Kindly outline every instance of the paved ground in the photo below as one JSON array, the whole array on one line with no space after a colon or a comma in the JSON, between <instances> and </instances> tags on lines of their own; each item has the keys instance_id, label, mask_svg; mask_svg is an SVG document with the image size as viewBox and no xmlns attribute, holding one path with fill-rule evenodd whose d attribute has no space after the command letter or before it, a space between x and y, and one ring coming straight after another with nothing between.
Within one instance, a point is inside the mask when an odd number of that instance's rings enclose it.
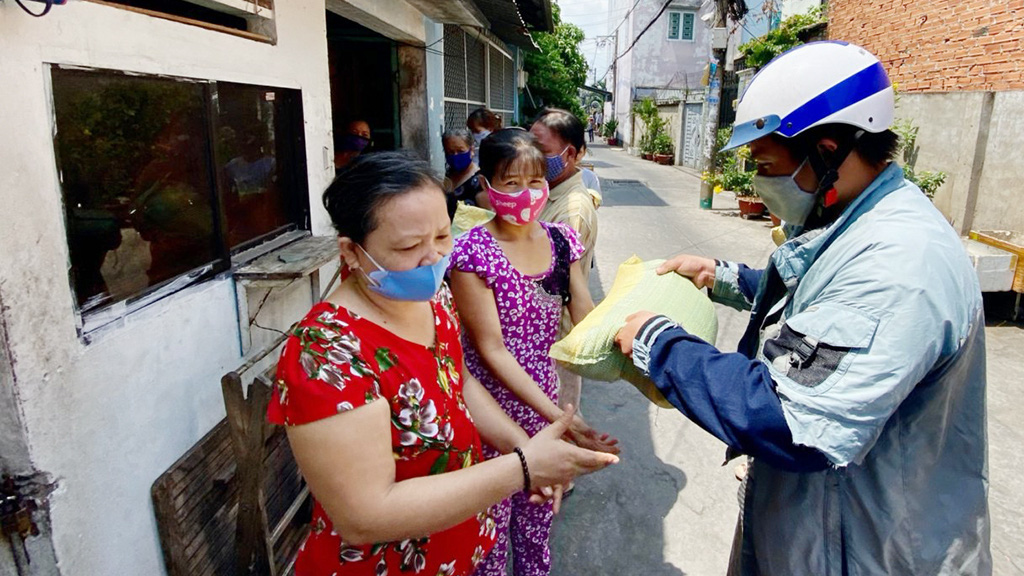
<instances>
[{"instance_id":1,"label":"paved ground","mask_svg":"<svg viewBox=\"0 0 1024 576\"><path fill-rule=\"evenodd\" d=\"M618 435L623 445L622 463L606 471L580 480L556 523L553 545L554 575L724 575L735 521L738 511L733 465L723 467L724 445L672 410L657 409L626 383L585 382L584 386L582 405L586 417L597 429ZM741 220L732 198L716 197L713 211L698 209L699 180L691 171L652 164L599 144L594 146L590 157L605 189L605 204L601 209L595 273L590 287L598 300L611 285L618 264L634 253L648 260L687 252L763 265L774 246L769 238L770 222ZM1018 325L993 325L988 328L989 416L993 541L996 575L1024 574L1024 465L1019 448L1024 440L1024 426L1016 400L1024 396L1024 329ZM719 306L719 347L733 351L746 323L746 315Z\"/></svg>"}]
</instances>

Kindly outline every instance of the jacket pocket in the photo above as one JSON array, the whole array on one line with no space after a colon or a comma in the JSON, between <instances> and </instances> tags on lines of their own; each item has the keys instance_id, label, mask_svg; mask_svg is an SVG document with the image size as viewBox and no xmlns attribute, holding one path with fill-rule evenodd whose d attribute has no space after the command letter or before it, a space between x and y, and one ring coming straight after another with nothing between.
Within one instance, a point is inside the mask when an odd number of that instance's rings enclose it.
<instances>
[{"instance_id":1,"label":"jacket pocket","mask_svg":"<svg viewBox=\"0 0 1024 576\"><path fill-rule=\"evenodd\" d=\"M818 394L825 392L846 372L857 350L870 346L880 321L879 315L843 304L828 303L814 305L786 320L777 330L767 333L760 353L764 361L769 365L773 376L782 376L803 388L805 393Z\"/></svg>"}]
</instances>

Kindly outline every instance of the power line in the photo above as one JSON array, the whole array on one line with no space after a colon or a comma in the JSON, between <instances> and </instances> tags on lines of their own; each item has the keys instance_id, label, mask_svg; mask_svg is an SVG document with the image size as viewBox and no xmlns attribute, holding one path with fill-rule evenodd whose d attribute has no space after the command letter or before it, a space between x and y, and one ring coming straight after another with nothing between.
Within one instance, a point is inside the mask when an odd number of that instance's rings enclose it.
<instances>
[{"instance_id":1,"label":"power line","mask_svg":"<svg viewBox=\"0 0 1024 576\"><path fill-rule=\"evenodd\" d=\"M667 0L652 20L643 28L628 47L621 54L617 54L610 64L608 69L602 77L601 81L606 78L611 69L619 59L627 54L637 43L642 37L664 13L673 1L674 0Z\"/></svg>"}]
</instances>

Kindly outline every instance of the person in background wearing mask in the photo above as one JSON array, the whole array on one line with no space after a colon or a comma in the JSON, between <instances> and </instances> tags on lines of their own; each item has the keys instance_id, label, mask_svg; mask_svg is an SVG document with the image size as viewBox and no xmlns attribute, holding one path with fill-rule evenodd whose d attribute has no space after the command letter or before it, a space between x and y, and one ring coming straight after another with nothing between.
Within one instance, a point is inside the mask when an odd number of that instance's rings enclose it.
<instances>
[{"instance_id":1,"label":"person in background wearing mask","mask_svg":"<svg viewBox=\"0 0 1024 576\"><path fill-rule=\"evenodd\" d=\"M344 133L335 137L335 152L334 161L336 172L345 166L357 156L361 154L372 141L372 136L369 124L363 120L353 120L347 124Z\"/></svg>"},{"instance_id":2,"label":"person in background wearing mask","mask_svg":"<svg viewBox=\"0 0 1024 576\"><path fill-rule=\"evenodd\" d=\"M551 188L549 201L539 217L542 221L567 224L576 231L585 249L580 265L588 282L598 231L597 204L593 196L588 191L577 163L582 158L585 148L583 123L575 116L566 110L546 107L535 119L530 129L545 154L547 163L546 178Z\"/></svg>"},{"instance_id":3,"label":"person in background wearing mask","mask_svg":"<svg viewBox=\"0 0 1024 576\"><path fill-rule=\"evenodd\" d=\"M790 238L772 254L765 270L683 254L663 264L658 273L677 273L710 290L714 299L752 313L737 353L723 353L659 315L635 313L616 337L619 345L677 409L736 451L748 455L749 469L740 492L742 502L729 575L868 574L990 575L992 571L988 501L984 319L979 282L958 236L924 194L891 161L899 139L892 131L894 91L880 61L862 48L842 42L814 42L783 53L759 72L740 99L729 148L747 144L758 169L753 186L771 211L789 224Z\"/></svg>"},{"instance_id":4,"label":"person in background wearing mask","mask_svg":"<svg viewBox=\"0 0 1024 576\"><path fill-rule=\"evenodd\" d=\"M502 128L502 121L494 112L484 107L481 107L471 112L468 117L466 123L468 128L472 134L474 139L474 157L479 157L479 147L481 142L491 133Z\"/></svg>"},{"instance_id":5,"label":"person in background wearing mask","mask_svg":"<svg viewBox=\"0 0 1024 576\"><path fill-rule=\"evenodd\" d=\"M537 219L548 197L544 155L529 132L517 128L495 131L481 145L480 174L496 214L494 218L456 238L451 259L451 287L465 327L464 345L467 367L506 412L527 434L536 434L565 413L558 405L558 380L549 351L556 338L564 309L578 322L594 307L578 261L583 251L574 232L567 225L542 223ZM513 576L547 576L550 572L549 535L555 508L530 504L525 493L504 500L495 511L498 537L491 555L480 565L475 576L505 576L508 547L512 547ZM600 451L618 453L617 441L597 434L578 416L574 417L569 436L580 446ZM485 457L501 457L499 452L485 445Z\"/></svg>"},{"instance_id":6,"label":"person in background wearing mask","mask_svg":"<svg viewBox=\"0 0 1024 576\"><path fill-rule=\"evenodd\" d=\"M589 278L593 262L598 229L597 209L599 205L599 197L592 194L584 183L583 175L576 164L584 155L584 127L581 121L571 113L562 109L546 108L535 119L530 130L537 140L546 157L546 177L550 187L550 198L540 216L541 221L566 224L576 232L584 249L580 264L585 286L589 286ZM557 369L561 387L560 397L564 403L581 406L582 377L559 365ZM559 332L559 339L567 335L575 324L571 315L564 313Z\"/></svg>"},{"instance_id":7,"label":"person in background wearing mask","mask_svg":"<svg viewBox=\"0 0 1024 576\"><path fill-rule=\"evenodd\" d=\"M477 206L489 209L490 205L486 193L478 176L478 168L475 160L473 135L468 130L460 128L443 132L442 141L447 167L445 189L448 190L449 212L453 216L459 201L472 206Z\"/></svg>"}]
</instances>

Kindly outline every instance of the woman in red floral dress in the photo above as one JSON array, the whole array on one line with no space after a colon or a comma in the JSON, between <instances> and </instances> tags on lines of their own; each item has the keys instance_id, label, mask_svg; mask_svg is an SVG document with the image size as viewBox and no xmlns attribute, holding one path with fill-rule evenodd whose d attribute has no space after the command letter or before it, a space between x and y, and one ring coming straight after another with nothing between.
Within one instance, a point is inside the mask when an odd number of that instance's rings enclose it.
<instances>
[{"instance_id":1,"label":"woman in red floral dress","mask_svg":"<svg viewBox=\"0 0 1024 576\"><path fill-rule=\"evenodd\" d=\"M561 441L573 412L530 439L500 408L478 382L464 371L459 322L448 288L441 283L452 247L444 193L428 165L401 153L380 153L357 157L324 193L324 203L338 232L342 264L350 272L338 288L294 327L280 358L274 394L269 410L270 421L286 425L292 450L315 499L312 531L297 559L296 575L469 575L494 544L495 530L489 508L520 489L530 488L539 504L552 494L552 487L617 461L614 456L585 450ZM481 439L506 455L484 462L481 453Z\"/></svg>"}]
</instances>

